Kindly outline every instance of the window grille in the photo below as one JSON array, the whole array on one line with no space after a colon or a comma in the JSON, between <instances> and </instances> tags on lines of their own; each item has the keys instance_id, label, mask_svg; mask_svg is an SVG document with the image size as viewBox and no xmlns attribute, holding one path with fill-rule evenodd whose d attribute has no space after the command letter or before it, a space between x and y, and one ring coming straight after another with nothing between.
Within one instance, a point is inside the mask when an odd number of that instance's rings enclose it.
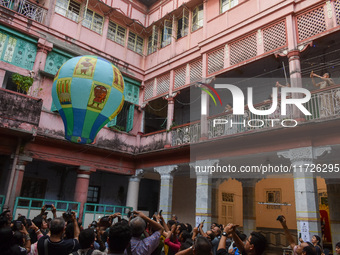
<instances>
[{"instance_id":1,"label":"window grille","mask_svg":"<svg viewBox=\"0 0 340 255\"><path fill-rule=\"evenodd\" d=\"M185 8L183 8L182 15L182 16L177 22L177 39L181 38L187 35L188 35L189 19L189 11Z\"/></svg>"},{"instance_id":2,"label":"window grille","mask_svg":"<svg viewBox=\"0 0 340 255\"><path fill-rule=\"evenodd\" d=\"M100 15L92 11L93 10L86 9L86 10L82 24L83 24L83 26L88 28L100 34L102 33L102 30L104 18Z\"/></svg>"},{"instance_id":3,"label":"window grille","mask_svg":"<svg viewBox=\"0 0 340 255\"><path fill-rule=\"evenodd\" d=\"M176 89L185 85L186 81L186 66L184 66L174 71L174 88Z\"/></svg>"},{"instance_id":4,"label":"window grille","mask_svg":"<svg viewBox=\"0 0 340 255\"><path fill-rule=\"evenodd\" d=\"M144 40L143 38L137 35L132 32L129 32L128 43L128 48L139 54L143 54L143 50Z\"/></svg>"},{"instance_id":5,"label":"window grille","mask_svg":"<svg viewBox=\"0 0 340 255\"><path fill-rule=\"evenodd\" d=\"M267 190L266 193L266 202L269 203L281 203L281 190ZM267 209L281 209L281 205L267 205Z\"/></svg>"},{"instance_id":6,"label":"window grille","mask_svg":"<svg viewBox=\"0 0 340 255\"><path fill-rule=\"evenodd\" d=\"M170 83L170 73L163 75L158 78L157 79L157 95L160 95L168 92L169 91Z\"/></svg>"},{"instance_id":7,"label":"window grille","mask_svg":"<svg viewBox=\"0 0 340 255\"><path fill-rule=\"evenodd\" d=\"M55 12L72 20L78 22L79 20L80 8L80 4L74 1L70 0L58 0L56 1Z\"/></svg>"},{"instance_id":8,"label":"window grille","mask_svg":"<svg viewBox=\"0 0 340 255\"><path fill-rule=\"evenodd\" d=\"M263 31L264 51L267 52L283 46L287 44L286 37L286 30L285 21L281 22L263 30Z\"/></svg>"},{"instance_id":9,"label":"window grille","mask_svg":"<svg viewBox=\"0 0 340 255\"><path fill-rule=\"evenodd\" d=\"M258 54L257 53L256 34L253 34L249 36L231 44L230 45L230 61L231 65L233 65L241 62L254 57Z\"/></svg>"},{"instance_id":10,"label":"window grille","mask_svg":"<svg viewBox=\"0 0 340 255\"><path fill-rule=\"evenodd\" d=\"M238 4L238 0L221 0L220 3L221 8L220 11L222 13L230 9Z\"/></svg>"},{"instance_id":11,"label":"window grille","mask_svg":"<svg viewBox=\"0 0 340 255\"><path fill-rule=\"evenodd\" d=\"M208 74L211 74L218 71L223 69L224 67L224 47L221 48L208 54Z\"/></svg>"},{"instance_id":12,"label":"window grille","mask_svg":"<svg viewBox=\"0 0 340 255\"><path fill-rule=\"evenodd\" d=\"M336 15L336 21L337 25L340 25L340 0L336 0L334 3L334 7Z\"/></svg>"},{"instance_id":13,"label":"window grille","mask_svg":"<svg viewBox=\"0 0 340 255\"><path fill-rule=\"evenodd\" d=\"M145 82L144 96L144 100L147 100L153 97L153 93L154 79L151 80L147 82Z\"/></svg>"},{"instance_id":14,"label":"window grille","mask_svg":"<svg viewBox=\"0 0 340 255\"><path fill-rule=\"evenodd\" d=\"M109 23L107 38L108 38L124 46L125 45L125 41L126 29L123 27L118 25L111 21Z\"/></svg>"},{"instance_id":15,"label":"window grille","mask_svg":"<svg viewBox=\"0 0 340 255\"><path fill-rule=\"evenodd\" d=\"M152 34L149 36L148 41L148 55L151 54L157 50L158 42L158 27L154 25L152 28Z\"/></svg>"},{"instance_id":16,"label":"window grille","mask_svg":"<svg viewBox=\"0 0 340 255\"><path fill-rule=\"evenodd\" d=\"M199 60L190 64L190 83L197 81L202 79L202 60Z\"/></svg>"},{"instance_id":17,"label":"window grille","mask_svg":"<svg viewBox=\"0 0 340 255\"><path fill-rule=\"evenodd\" d=\"M225 202L234 202L234 194L230 193L228 193L222 192L222 201Z\"/></svg>"},{"instance_id":18,"label":"window grille","mask_svg":"<svg viewBox=\"0 0 340 255\"><path fill-rule=\"evenodd\" d=\"M164 22L164 26L162 32L162 40L161 47L164 47L170 44L171 43L172 33L172 21L170 20L165 20Z\"/></svg>"},{"instance_id":19,"label":"window grille","mask_svg":"<svg viewBox=\"0 0 340 255\"><path fill-rule=\"evenodd\" d=\"M301 15L297 17L298 37L299 41L301 41L308 38L323 32L326 31L326 27L324 10L323 6L320 7L307 13Z\"/></svg>"},{"instance_id":20,"label":"window grille","mask_svg":"<svg viewBox=\"0 0 340 255\"><path fill-rule=\"evenodd\" d=\"M203 4L200 5L194 8L192 16L192 32L202 27L203 25Z\"/></svg>"}]
</instances>

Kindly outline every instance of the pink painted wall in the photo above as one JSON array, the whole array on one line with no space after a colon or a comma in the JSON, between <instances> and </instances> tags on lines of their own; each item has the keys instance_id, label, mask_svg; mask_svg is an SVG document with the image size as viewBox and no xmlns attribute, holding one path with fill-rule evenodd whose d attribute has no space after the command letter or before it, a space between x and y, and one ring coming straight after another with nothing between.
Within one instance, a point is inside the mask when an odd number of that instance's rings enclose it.
<instances>
[{"instance_id":1,"label":"pink painted wall","mask_svg":"<svg viewBox=\"0 0 340 255\"><path fill-rule=\"evenodd\" d=\"M75 22L60 15L56 13L53 16L50 27L58 31L62 31L65 35L70 37L72 38L76 38L77 36L77 30L78 24Z\"/></svg>"}]
</instances>

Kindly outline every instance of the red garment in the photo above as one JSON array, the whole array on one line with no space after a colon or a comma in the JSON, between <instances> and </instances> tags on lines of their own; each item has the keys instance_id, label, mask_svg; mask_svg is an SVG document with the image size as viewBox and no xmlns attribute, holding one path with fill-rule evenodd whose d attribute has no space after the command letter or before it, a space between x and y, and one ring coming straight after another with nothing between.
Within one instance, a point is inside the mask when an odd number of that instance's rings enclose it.
<instances>
[{"instance_id":1,"label":"red garment","mask_svg":"<svg viewBox=\"0 0 340 255\"><path fill-rule=\"evenodd\" d=\"M171 239L168 238L166 239L165 239L164 243L169 246L170 249L176 253L178 252L181 246L181 244L176 237L173 242L169 240Z\"/></svg>"}]
</instances>

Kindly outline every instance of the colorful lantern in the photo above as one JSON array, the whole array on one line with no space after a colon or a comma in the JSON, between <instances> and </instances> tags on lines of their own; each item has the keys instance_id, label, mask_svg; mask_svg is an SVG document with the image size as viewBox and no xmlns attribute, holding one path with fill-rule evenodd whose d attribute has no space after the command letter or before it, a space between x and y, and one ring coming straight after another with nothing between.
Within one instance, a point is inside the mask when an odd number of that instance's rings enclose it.
<instances>
[{"instance_id":1,"label":"colorful lantern","mask_svg":"<svg viewBox=\"0 0 340 255\"><path fill-rule=\"evenodd\" d=\"M117 115L122 109L124 102L124 83L123 78L119 70L107 60L96 56L79 56L71 59L64 63L57 73L54 79L52 91L53 101L63 120L65 128L65 138L72 142L84 144L93 142L100 129Z\"/></svg>"}]
</instances>

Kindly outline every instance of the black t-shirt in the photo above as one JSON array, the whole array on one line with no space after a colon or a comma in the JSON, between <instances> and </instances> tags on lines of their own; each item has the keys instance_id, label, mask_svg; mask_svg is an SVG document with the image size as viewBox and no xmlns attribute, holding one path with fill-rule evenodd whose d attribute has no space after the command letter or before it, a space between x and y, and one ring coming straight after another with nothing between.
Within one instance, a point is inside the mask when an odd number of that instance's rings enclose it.
<instances>
[{"instance_id":1,"label":"black t-shirt","mask_svg":"<svg viewBox=\"0 0 340 255\"><path fill-rule=\"evenodd\" d=\"M38 249L38 254L41 255L68 255L74 251L77 251L79 248L79 244L78 240L74 239L68 239L64 240L64 239L58 242L51 242L49 236L42 236L38 241L37 247ZM44 243L46 239L47 241L47 248L48 254L45 254L45 250Z\"/></svg>"}]
</instances>

